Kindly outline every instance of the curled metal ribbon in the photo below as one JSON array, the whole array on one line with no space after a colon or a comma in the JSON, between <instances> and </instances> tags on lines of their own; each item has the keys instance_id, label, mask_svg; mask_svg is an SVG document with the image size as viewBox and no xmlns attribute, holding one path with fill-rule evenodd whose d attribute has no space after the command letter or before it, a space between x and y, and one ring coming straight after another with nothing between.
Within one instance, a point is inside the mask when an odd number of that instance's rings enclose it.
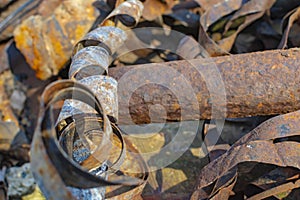
<instances>
[{"instance_id":1,"label":"curled metal ribbon","mask_svg":"<svg viewBox=\"0 0 300 200\"><path fill-rule=\"evenodd\" d=\"M71 193L64 187L69 186L80 188L87 188L102 187L112 185L124 185L130 188L143 184L144 180L137 178L127 176L123 176L115 180L107 180L101 177L93 175L87 171L81 166L69 157L67 153L59 144L58 137L62 135L63 131L69 125L76 122L76 117L64 127L60 125L57 128L60 132L55 131L52 108L55 103L70 98L83 102L94 108L98 115L99 121L103 130L102 141L107 142L110 138L109 134L114 133L120 141L122 150L125 146L121 134L113 123L110 122L100 102L94 94L84 85L71 80L65 80L52 83L46 88L42 96L41 100L39 118L31 149L31 165L33 173L39 185L47 198L51 199L66 198L72 198ZM123 156L121 154L114 164L116 164ZM84 118L77 117L78 122ZM107 151L106 149L102 149L102 151ZM99 160L99 166L102 164ZM56 185L60 185L59 189ZM56 191L52 193L49 191Z\"/></svg>"},{"instance_id":2,"label":"curled metal ribbon","mask_svg":"<svg viewBox=\"0 0 300 200\"><path fill-rule=\"evenodd\" d=\"M140 1L136 0L127 0L121 4L114 10L109 15L101 24L102 26L111 25L117 25L117 22L120 21L124 26L129 27L134 27L138 22L142 14L143 9L144 7L142 3Z\"/></svg>"},{"instance_id":3,"label":"curled metal ribbon","mask_svg":"<svg viewBox=\"0 0 300 200\"><path fill-rule=\"evenodd\" d=\"M97 46L92 46L82 49L75 54L73 58L73 62L71 64L69 72L69 78L79 80L85 77L91 76L97 74L102 74L107 73L108 68L109 64L109 54L107 50L101 47Z\"/></svg>"},{"instance_id":4,"label":"curled metal ribbon","mask_svg":"<svg viewBox=\"0 0 300 200\"><path fill-rule=\"evenodd\" d=\"M93 46L100 46L107 50L110 55L114 53L123 43L126 39L127 38L125 33L122 29L115 27L107 26L105 27L99 27L90 32L83 37L75 46L73 52L73 58L76 53L80 50L86 47Z\"/></svg>"},{"instance_id":5,"label":"curled metal ribbon","mask_svg":"<svg viewBox=\"0 0 300 200\"><path fill-rule=\"evenodd\" d=\"M109 76L99 75L92 75L94 76L89 76L82 79L78 81L78 82L83 84L91 89L100 101L102 102L103 108L108 116L111 122L116 122L118 118L118 108L117 85L117 81ZM70 100L66 100L58 118L58 121L74 115L86 112L91 113L96 113L96 111L88 105L78 101Z\"/></svg>"},{"instance_id":6,"label":"curled metal ribbon","mask_svg":"<svg viewBox=\"0 0 300 200\"><path fill-rule=\"evenodd\" d=\"M69 76L70 80L56 82L47 87L42 96L39 120L37 126L32 149L32 162L33 171L39 185L46 196L55 199L70 199L71 194L84 195L88 192L93 193L93 188L106 187L108 191L105 198L134 198L141 194L148 178L148 170L147 165L139 153L129 140L124 140L121 132L114 122L118 120L117 81L111 77L104 75L110 64L112 56L127 38L125 31L116 27L100 27L85 35L75 46L73 50L72 62L70 67ZM126 26L135 25L141 15L142 3L136 0L130 0L123 3L111 13L105 21L113 19L118 19ZM65 100L57 120L53 120L52 109L57 102ZM130 173L127 167L137 163L137 171ZM55 174L54 179L48 180L51 176L45 174L45 170ZM99 190L96 199L104 198L103 191Z\"/></svg>"}]
</instances>

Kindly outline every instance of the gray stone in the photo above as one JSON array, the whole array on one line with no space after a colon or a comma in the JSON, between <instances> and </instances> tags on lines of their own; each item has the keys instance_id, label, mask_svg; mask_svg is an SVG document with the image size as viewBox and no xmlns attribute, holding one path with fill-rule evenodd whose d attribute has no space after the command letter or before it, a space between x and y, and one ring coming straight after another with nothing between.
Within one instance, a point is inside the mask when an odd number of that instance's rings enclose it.
<instances>
[{"instance_id":1,"label":"gray stone","mask_svg":"<svg viewBox=\"0 0 300 200\"><path fill-rule=\"evenodd\" d=\"M32 174L30 170L30 163L27 163L20 167L12 167L8 169L6 174L5 177L7 181L8 187L8 196L16 198L17 197L21 197L27 194L29 194L33 192L35 188L36 184Z\"/></svg>"},{"instance_id":2,"label":"gray stone","mask_svg":"<svg viewBox=\"0 0 300 200\"><path fill-rule=\"evenodd\" d=\"M10 98L10 104L13 109L14 109L19 113L23 110L24 104L26 100L26 96L22 91L18 90L14 90Z\"/></svg>"}]
</instances>

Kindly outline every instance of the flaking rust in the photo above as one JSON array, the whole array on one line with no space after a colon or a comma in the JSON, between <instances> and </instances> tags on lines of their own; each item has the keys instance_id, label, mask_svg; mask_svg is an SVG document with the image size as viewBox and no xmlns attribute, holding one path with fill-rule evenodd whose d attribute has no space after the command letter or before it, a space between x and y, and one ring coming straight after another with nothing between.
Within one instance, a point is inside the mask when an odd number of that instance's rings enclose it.
<instances>
[{"instance_id":1,"label":"flaking rust","mask_svg":"<svg viewBox=\"0 0 300 200\"><path fill-rule=\"evenodd\" d=\"M24 21L15 29L14 34L17 47L24 55L28 63L36 72L36 76L41 79L47 79L53 75L57 75L60 70L68 60L72 53L72 49L75 44L75 42L82 38L89 30L94 22L98 14L97 10L91 5L95 0L77 1L64 1L56 8L51 16L44 18L40 15L32 16Z\"/></svg>"},{"instance_id":2,"label":"flaking rust","mask_svg":"<svg viewBox=\"0 0 300 200\"><path fill-rule=\"evenodd\" d=\"M197 98L196 101L191 102L184 92L175 96L171 89L153 84L147 84L135 90L133 94L128 93L128 84L119 84L118 90L119 104L119 124L126 124L131 123L131 118L136 123L142 124L150 122L148 106L155 104L163 105L168 115L164 118L150 119L154 122L206 119L212 119L212 111L211 94L213 94L214 100L216 107L222 109L215 112L220 112L220 117L232 118L265 115L282 114L294 111L300 109L300 59L299 61L300 53L299 49L268 51L237 55L184 61L176 61L159 64L162 71L164 67L178 71L184 79L174 78L170 78L170 76L160 77L171 85L182 84L181 80L187 81L193 89L193 92ZM116 68L109 69L108 73L119 82L120 80L125 81L127 74L131 74L129 82L131 85L138 84L140 79L144 77L142 72L150 68L157 67L156 63L151 64L139 65ZM214 90L208 91L206 79L215 79L215 74L210 73L212 65L216 67L224 85L215 85ZM220 98L223 94L216 93L220 87L225 87L225 102ZM160 110L153 110L153 116L159 116ZM181 113L182 109L185 109L185 114ZM184 99L179 104L178 99ZM130 99L129 104L125 101ZM130 115L128 117L128 108Z\"/></svg>"}]
</instances>

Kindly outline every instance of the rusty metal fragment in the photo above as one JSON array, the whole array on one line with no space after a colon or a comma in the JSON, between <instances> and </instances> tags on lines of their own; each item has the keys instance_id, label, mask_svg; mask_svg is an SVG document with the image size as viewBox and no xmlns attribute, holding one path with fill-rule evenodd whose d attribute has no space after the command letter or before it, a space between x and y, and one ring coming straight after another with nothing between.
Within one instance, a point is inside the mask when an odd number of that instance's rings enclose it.
<instances>
[{"instance_id":1,"label":"rusty metal fragment","mask_svg":"<svg viewBox=\"0 0 300 200\"><path fill-rule=\"evenodd\" d=\"M91 46L97 46L97 45L101 46L107 50L111 54L115 52L123 43L126 39L126 35L124 31L122 29L115 27L108 26L106 27L100 27L86 34L75 46L73 51L73 55L74 55L80 50L83 48Z\"/></svg>"},{"instance_id":2,"label":"rusty metal fragment","mask_svg":"<svg viewBox=\"0 0 300 200\"><path fill-rule=\"evenodd\" d=\"M43 174L39 172L42 168L46 169L52 167L56 170L66 186L70 189L72 194L82 196L86 199L90 198L87 193L91 194L95 188L99 188L99 192L92 198L99 199L104 199L103 193L105 186L116 185L123 186L120 188L112 189L106 197L112 197L117 196L122 198L135 197L135 195L140 195L141 191L144 187L148 177L147 166L135 148L129 142L124 140L121 132L113 122L117 121L118 116L117 89L117 82L113 78L103 75L107 70L112 55L122 44L126 38L126 34L121 29L114 27L100 27L87 34L74 47L71 68L69 75L74 81L69 80L56 82L47 87L42 96L39 123L38 123L35 135L40 135L41 140L36 136L36 143L44 143L47 154L44 159L52 161L52 166L47 165L34 169L40 182L40 185L45 186L42 190L49 194L52 183L46 183ZM108 18L109 19L114 16L118 17L125 18L126 25L131 26L127 22L129 15L137 22L140 15L141 3L138 1L130 0L121 4ZM57 121L56 135L53 129L54 121L51 117L50 109L51 105L62 100L66 100L63 105ZM59 139L60 147L54 142ZM65 190L62 195L69 195ZM57 198L54 194L52 197ZM126 10L124 14L122 10Z\"/></svg>"},{"instance_id":3,"label":"rusty metal fragment","mask_svg":"<svg viewBox=\"0 0 300 200\"><path fill-rule=\"evenodd\" d=\"M280 193L290 191L297 188L300 188L300 179L298 179L298 180L286 183L278 186L255 195L247 199L252 200L258 200L267 198Z\"/></svg>"},{"instance_id":4,"label":"rusty metal fragment","mask_svg":"<svg viewBox=\"0 0 300 200\"><path fill-rule=\"evenodd\" d=\"M51 109L51 105L59 101L71 98L75 100L83 101L85 103L93 107L97 112L99 117L104 120L100 122L103 132L101 144L98 146L96 152L102 151L102 156L104 156L102 146L105 150L105 153L108 152L107 143L110 133L114 130L105 113L100 102L87 87L79 83L70 80L58 81L48 86L44 92L41 99L39 120L34 137L31 152L31 165L33 173L41 189L47 198L53 199L64 198L73 198L72 195L66 187L67 186L77 187L82 189L87 188L101 187L109 185L126 185L130 188L143 184L145 180L138 178L131 178L127 176L116 177L114 180L108 181L103 178L94 175L84 170L84 168L74 162L63 150L57 141L60 134L55 131L54 126L54 121ZM141 164L141 169L144 173L146 171L145 164ZM117 138L122 142L122 135L115 132L117 134ZM81 120L75 118L75 123ZM78 125L79 130L83 126ZM57 128L62 130L61 125ZM100 162L98 166L101 165L100 157ZM109 167L115 167L113 165Z\"/></svg>"},{"instance_id":5,"label":"rusty metal fragment","mask_svg":"<svg viewBox=\"0 0 300 200\"><path fill-rule=\"evenodd\" d=\"M119 5L117 8L112 11L109 15L101 24L101 26L119 26L118 22L120 22L126 27L134 27L138 22L142 14L143 9L144 7L142 3L140 1L136 0L127 0Z\"/></svg>"},{"instance_id":6,"label":"rusty metal fragment","mask_svg":"<svg viewBox=\"0 0 300 200\"><path fill-rule=\"evenodd\" d=\"M235 186L237 180L237 176L234 176L233 179L232 183L231 183L227 186L223 188L221 188L217 194L211 198L209 199L214 200L222 200L229 199L230 196L233 195L233 191L232 191L234 186Z\"/></svg>"},{"instance_id":7,"label":"rusty metal fragment","mask_svg":"<svg viewBox=\"0 0 300 200\"><path fill-rule=\"evenodd\" d=\"M205 13L201 16L200 20L199 35L199 42L208 52L212 56L227 55L231 49L239 33L247 27L256 20L262 17L272 6L275 2L275 0L254 0L245 2L238 0L231 0L227 1L221 0L207 2L202 0L197 0L200 5L205 7ZM209 36L207 32L210 27L221 19L223 20L225 25L224 30L220 33L220 38L215 41ZM234 22L244 17L244 21L233 33L229 31Z\"/></svg>"},{"instance_id":8,"label":"rusty metal fragment","mask_svg":"<svg viewBox=\"0 0 300 200\"><path fill-rule=\"evenodd\" d=\"M199 44L204 47L207 52L208 52L210 56L214 57L219 56L230 55L229 52L228 52L220 47L217 43L210 38L208 34L205 30L200 23L199 30L199 34L198 36Z\"/></svg>"},{"instance_id":9,"label":"rusty metal fragment","mask_svg":"<svg viewBox=\"0 0 300 200\"><path fill-rule=\"evenodd\" d=\"M94 91L96 95L104 102L105 109L109 116L113 117L116 121L118 118L117 87L117 82L112 77L100 75L106 73L110 62L110 57L123 43L127 37L126 33L121 29L114 27L100 27L86 34L74 47L72 61L69 73L69 77L75 79L84 84ZM63 108L62 115L68 115L73 114L78 110L77 106L81 108L81 112L86 111L86 112L91 110L79 104L76 106L72 105L67 106L67 104L74 103L69 100Z\"/></svg>"},{"instance_id":10,"label":"rusty metal fragment","mask_svg":"<svg viewBox=\"0 0 300 200\"><path fill-rule=\"evenodd\" d=\"M242 1L240 0L230 0L226 1L224 0L225 1L220 1L220 2L210 7L205 12L201 17L200 20L200 22L204 30L207 31L208 27L214 23L221 18L233 12L234 11L239 9L242 5Z\"/></svg>"},{"instance_id":11,"label":"rusty metal fragment","mask_svg":"<svg viewBox=\"0 0 300 200\"><path fill-rule=\"evenodd\" d=\"M288 137L298 136L300 130L299 125L300 115L300 111L296 111L294 112L272 118L272 120L269 120L265 122L246 135L236 142L233 146L237 146L251 141L258 140L273 140Z\"/></svg>"},{"instance_id":12,"label":"rusty metal fragment","mask_svg":"<svg viewBox=\"0 0 300 200\"><path fill-rule=\"evenodd\" d=\"M0 74L0 117L0 121L9 122L13 122L17 127L19 126L19 122L15 114L14 113L12 108L10 104L10 100L11 92L13 91L10 91L14 85L14 78L12 73L10 70L6 70Z\"/></svg>"},{"instance_id":13,"label":"rusty metal fragment","mask_svg":"<svg viewBox=\"0 0 300 200\"><path fill-rule=\"evenodd\" d=\"M288 18L288 22L283 34L283 36L281 40L279 46L278 44L278 48L283 49L287 47L288 38L292 25L293 27L294 22L300 18L300 7L297 8L288 13L284 18Z\"/></svg>"},{"instance_id":14,"label":"rusty metal fragment","mask_svg":"<svg viewBox=\"0 0 300 200\"><path fill-rule=\"evenodd\" d=\"M275 140L282 137L287 138L300 135L299 122L299 111L284 115L268 120L238 141L224 154L210 163L201 170L197 184L197 187L191 199L202 199L215 196L215 198L225 192L225 194L235 194L227 191L230 187L232 190L231 183L229 188L227 184L237 177L237 172L243 169L236 167L248 162L270 164L281 167L292 167L300 169L300 161L299 157L300 153L299 142L292 140L283 140L275 142ZM277 194L272 188L271 191L262 194L262 195L271 194ZM286 189L285 191L292 189L299 186L296 185L291 188L281 187ZM207 188L213 185L213 190L208 192ZM288 120L292 120L291 124Z\"/></svg>"},{"instance_id":15,"label":"rusty metal fragment","mask_svg":"<svg viewBox=\"0 0 300 200\"><path fill-rule=\"evenodd\" d=\"M226 173L240 163L249 162L255 162L260 163L271 164L282 167L291 167L300 168L299 157L300 153L299 144L296 142L285 142L273 144L273 141L253 141L243 145L230 149L226 154L215 160L203 168L199 175L198 186L196 190L193 195L193 199L202 199L206 197L210 196L210 194L206 194L203 189L211 184L216 180L226 175ZM218 193L218 187L213 191ZM269 149L266 152L266 147Z\"/></svg>"},{"instance_id":16,"label":"rusty metal fragment","mask_svg":"<svg viewBox=\"0 0 300 200\"><path fill-rule=\"evenodd\" d=\"M56 8L51 16L44 18L40 15L32 16L24 21L15 29L14 34L17 48L23 53L28 63L36 72L37 77L41 79L46 79L58 73L71 56L72 48L76 41L77 41L87 33L91 27L98 14L95 8L92 6L93 0L82 1L76 0L78 1L64 1Z\"/></svg>"},{"instance_id":17,"label":"rusty metal fragment","mask_svg":"<svg viewBox=\"0 0 300 200\"><path fill-rule=\"evenodd\" d=\"M72 59L73 61L71 64L69 72L69 77L70 79L74 78L78 80L82 79L82 78L94 75L100 74L107 73L108 68L109 64L109 54L106 49L103 48L98 46L91 46L83 49L75 54Z\"/></svg>"},{"instance_id":18,"label":"rusty metal fragment","mask_svg":"<svg viewBox=\"0 0 300 200\"><path fill-rule=\"evenodd\" d=\"M210 92L216 91L209 91L206 84L206 80L212 80L217 75L211 72L212 66L216 66L224 84L226 96L226 104L225 106L215 93L216 104L221 108L226 107L226 113L222 110L224 117L231 118L264 115L281 114L291 112L300 109L300 91L298 87L300 84L300 72L299 68L300 64L300 49L296 49L269 51L203 59L198 59L186 61L179 61L156 64L157 63L150 64L130 66L122 68L110 68L108 73L118 81L128 81L132 86L138 83L145 78L143 72L155 67L163 71L164 67L176 70L191 86L197 98L196 103L191 103L190 99L184 96L185 93L174 95L171 90L161 86L153 84L147 84L135 90L134 93L128 93L128 84L119 84L118 88L119 106L119 124L131 124L132 120L136 123L149 123L150 121L148 106L155 104L163 105L167 112L167 116L157 117L151 122L178 121L183 120L210 119L212 115L210 99L211 97ZM170 76L159 77L174 86L181 84L182 78L178 77L170 80ZM153 116L158 116L162 109L151 110ZM180 109L185 109L186 113L182 114ZM217 92L220 86L216 85L215 89ZM177 100L183 99L180 104ZM130 99L129 104L125 101Z\"/></svg>"},{"instance_id":19,"label":"rusty metal fragment","mask_svg":"<svg viewBox=\"0 0 300 200\"><path fill-rule=\"evenodd\" d=\"M1 9L2 5L6 4L7 8L7 9L0 13L0 41L7 39L13 36L13 30L15 29L16 25L20 24L21 21L25 19L29 16L35 13L35 8L36 8L40 5L41 1L42 0L17 0L19 1L11 2L13 4L9 4L10 2L8 1L0 2L0 7Z\"/></svg>"},{"instance_id":20,"label":"rusty metal fragment","mask_svg":"<svg viewBox=\"0 0 300 200\"><path fill-rule=\"evenodd\" d=\"M255 187L264 191L270 191L266 194L271 194L273 189L278 186L280 187L277 189L281 188L284 188L286 183L298 181L296 180L299 179L300 175L299 170L295 168L282 168L276 167L276 168L263 175L257 179L251 182L250 187ZM292 186L290 191L288 188L287 190L283 191L278 190L277 194L276 193L272 194L274 197L279 198L291 197L293 200L292 195L293 195L291 190L294 188ZM253 194L249 195L247 196L249 196L253 197ZM261 193L256 193L259 194ZM255 193L254 196L256 195Z\"/></svg>"},{"instance_id":21,"label":"rusty metal fragment","mask_svg":"<svg viewBox=\"0 0 300 200\"><path fill-rule=\"evenodd\" d=\"M227 32L233 23L233 21L239 19L237 18L245 17L245 21L238 28L233 34L219 41L218 42L219 46L225 50L230 51L235 41L235 40L239 33L247 27L256 20L262 17L272 6L276 1L274 0L262 0L264 1L258 0L254 0L246 3L241 7L241 9L236 12L232 17L230 21L226 24L225 28L225 32Z\"/></svg>"},{"instance_id":22,"label":"rusty metal fragment","mask_svg":"<svg viewBox=\"0 0 300 200\"><path fill-rule=\"evenodd\" d=\"M103 102L103 108L107 114L108 115L112 117L116 120L118 119L118 108L117 103L118 99L117 94L117 82L112 78L107 76L99 75L93 75L95 76L90 76L80 80L78 82L83 84L90 88L101 102ZM70 100L66 100L63 107L59 117L58 120L59 121L66 118L77 114L86 113L95 113L94 109L91 107L83 103L76 101Z\"/></svg>"}]
</instances>

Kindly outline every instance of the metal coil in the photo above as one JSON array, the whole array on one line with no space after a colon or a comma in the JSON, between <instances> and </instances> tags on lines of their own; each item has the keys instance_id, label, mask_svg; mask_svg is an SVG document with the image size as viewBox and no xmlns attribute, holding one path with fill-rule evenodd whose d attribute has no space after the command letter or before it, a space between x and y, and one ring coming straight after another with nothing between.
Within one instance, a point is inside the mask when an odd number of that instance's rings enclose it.
<instances>
[{"instance_id":1,"label":"metal coil","mask_svg":"<svg viewBox=\"0 0 300 200\"><path fill-rule=\"evenodd\" d=\"M107 74L108 67L110 63L109 58L109 54L107 50L101 47L97 46L91 46L80 50L73 56L69 71L69 78L79 80L85 77L91 76L94 75Z\"/></svg>"}]
</instances>

